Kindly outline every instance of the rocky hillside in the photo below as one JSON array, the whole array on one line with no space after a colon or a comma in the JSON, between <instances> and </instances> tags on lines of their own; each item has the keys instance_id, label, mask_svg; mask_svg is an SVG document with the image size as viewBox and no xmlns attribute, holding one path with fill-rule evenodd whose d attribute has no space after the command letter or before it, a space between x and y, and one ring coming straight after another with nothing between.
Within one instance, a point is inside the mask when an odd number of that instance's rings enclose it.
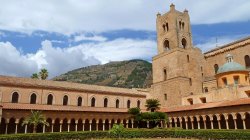
<instances>
[{"instance_id":1,"label":"rocky hillside","mask_svg":"<svg viewBox=\"0 0 250 140\"><path fill-rule=\"evenodd\" d=\"M116 87L133 88L143 88L148 87L151 85L152 81L152 67L151 63L148 62L143 60L131 60L129 61L112 62L102 65L97 65L86 67L85 67L70 71L57 77L53 78L53 80L58 81L67 81L81 83L87 84L91 84Z\"/></svg>"}]
</instances>

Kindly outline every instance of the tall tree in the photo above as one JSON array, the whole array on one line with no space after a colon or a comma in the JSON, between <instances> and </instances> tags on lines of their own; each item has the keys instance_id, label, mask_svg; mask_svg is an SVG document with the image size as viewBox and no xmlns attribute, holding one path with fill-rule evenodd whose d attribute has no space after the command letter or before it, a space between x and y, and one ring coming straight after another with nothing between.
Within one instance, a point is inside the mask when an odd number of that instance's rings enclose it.
<instances>
[{"instance_id":1,"label":"tall tree","mask_svg":"<svg viewBox=\"0 0 250 140\"><path fill-rule=\"evenodd\" d=\"M39 79L39 77L37 73L33 73L31 77L33 79Z\"/></svg>"},{"instance_id":2,"label":"tall tree","mask_svg":"<svg viewBox=\"0 0 250 140\"><path fill-rule=\"evenodd\" d=\"M48 73L47 69L43 68L45 69L41 69L41 71L39 73L41 79L43 80L47 79L48 75Z\"/></svg>"},{"instance_id":3,"label":"tall tree","mask_svg":"<svg viewBox=\"0 0 250 140\"><path fill-rule=\"evenodd\" d=\"M150 109L151 112L155 112L155 111L160 109L160 105L161 105L158 99L147 99L146 102L145 106L147 109L148 112Z\"/></svg>"},{"instance_id":4,"label":"tall tree","mask_svg":"<svg viewBox=\"0 0 250 140\"><path fill-rule=\"evenodd\" d=\"M46 121L44 116L43 116L41 111L33 111L32 109L31 114L31 116L30 116L23 121L22 125L29 124L29 125L33 125L33 133L36 133L37 127L40 123L41 124L44 125L49 126L49 123L47 122Z\"/></svg>"}]
</instances>

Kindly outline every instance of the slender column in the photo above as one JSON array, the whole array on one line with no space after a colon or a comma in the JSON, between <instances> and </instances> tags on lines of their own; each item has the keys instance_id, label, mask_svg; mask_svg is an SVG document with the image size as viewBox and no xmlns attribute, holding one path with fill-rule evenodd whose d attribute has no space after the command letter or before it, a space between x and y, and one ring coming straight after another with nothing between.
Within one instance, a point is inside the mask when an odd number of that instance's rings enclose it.
<instances>
[{"instance_id":1,"label":"slender column","mask_svg":"<svg viewBox=\"0 0 250 140\"><path fill-rule=\"evenodd\" d=\"M60 123L60 132L62 132L62 123Z\"/></svg>"},{"instance_id":2,"label":"slender column","mask_svg":"<svg viewBox=\"0 0 250 140\"><path fill-rule=\"evenodd\" d=\"M68 123L68 133L70 130L70 123Z\"/></svg>"},{"instance_id":3,"label":"slender column","mask_svg":"<svg viewBox=\"0 0 250 140\"><path fill-rule=\"evenodd\" d=\"M197 121L198 127L199 130L200 128L200 121Z\"/></svg>"},{"instance_id":4,"label":"slender column","mask_svg":"<svg viewBox=\"0 0 250 140\"><path fill-rule=\"evenodd\" d=\"M177 121L173 122L175 123L175 127L177 127Z\"/></svg>"},{"instance_id":5,"label":"slender column","mask_svg":"<svg viewBox=\"0 0 250 140\"><path fill-rule=\"evenodd\" d=\"M192 120L191 123L192 129L194 129L194 122Z\"/></svg>"},{"instance_id":6,"label":"slender column","mask_svg":"<svg viewBox=\"0 0 250 140\"><path fill-rule=\"evenodd\" d=\"M103 131L105 131L105 123L104 121L102 128L103 126Z\"/></svg>"},{"instance_id":7,"label":"slender column","mask_svg":"<svg viewBox=\"0 0 250 140\"><path fill-rule=\"evenodd\" d=\"M109 128L107 129L111 129L111 123L109 123Z\"/></svg>"},{"instance_id":8,"label":"slender column","mask_svg":"<svg viewBox=\"0 0 250 140\"><path fill-rule=\"evenodd\" d=\"M236 130L237 128L237 124L236 119L234 119L234 124Z\"/></svg>"},{"instance_id":9,"label":"slender column","mask_svg":"<svg viewBox=\"0 0 250 140\"><path fill-rule=\"evenodd\" d=\"M51 131L53 134L54 130L54 123L52 123Z\"/></svg>"},{"instance_id":10,"label":"slender column","mask_svg":"<svg viewBox=\"0 0 250 140\"><path fill-rule=\"evenodd\" d=\"M188 123L189 122L185 121L186 129L188 129Z\"/></svg>"},{"instance_id":11,"label":"slender column","mask_svg":"<svg viewBox=\"0 0 250 140\"><path fill-rule=\"evenodd\" d=\"M27 132L27 124L25 124L25 135Z\"/></svg>"},{"instance_id":12,"label":"slender column","mask_svg":"<svg viewBox=\"0 0 250 140\"><path fill-rule=\"evenodd\" d=\"M45 125L43 125L43 133L45 133Z\"/></svg>"},{"instance_id":13,"label":"slender column","mask_svg":"<svg viewBox=\"0 0 250 140\"><path fill-rule=\"evenodd\" d=\"M149 128L149 121L147 121L147 128Z\"/></svg>"},{"instance_id":14,"label":"slender column","mask_svg":"<svg viewBox=\"0 0 250 140\"><path fill-rule=\"evenodd\" d=\"M8 129L8 123L6 123L5 135L6 133L7 135Z\"/></svg>"},{"instance_id":15,"label":"slender column","mask_svg":"<svg viewBox=\"0 0 250 140\"><path fill-rule=\"evenodd\" d=\"M221 122L222 121L218 120L218 126L220 130L221 128Z\"/></svg>"},{"instance_id":16,"label":"slender column","mask_svg":"<svg viewBox=\"0 0 250 140\"><path fill-rule=\"evenodd\" d=\"M89 125L90 131L92 131L92 124L91 126L92 123L91 122L89 123L90 127Z\"/></svg>"},{"instance_id":17,"label":"slender column","mask_svg":"<svg viewBox=\"0 0 250 140\"><path fill-rule=\"evenodd\" d=\"M183 128L182 123L182 119L180 119L180 127Z\"/></svg>"},{"instance_id":18,"label":"slender column","mask_svg":"<svg viewBox=\"0 0 250 140\"><path fill-rule=\"evenodd\" d=\"M82 131L86 130L84 129L84 125L85 127L84 122L82 128L83 126L83 130Z\"/></svg>"},{"instance_id":19,"label":"slender column","mask_svg":"<svg viewBox=\"0 0 250 140\"><path fill-rule=\"evenodd\" d=\"M226 129L229 129L228 119L226 119Z\"/></svg>"},{"instance_id":20,"label":"slender column","mask_svg":"<svg viewBox=\"0 0 250 140\"><path fill-rule=\"evenodd\" d=\"M245 119L242 119L243 123L243 129L246 129L246 124Z\"/></svg>"},{"instance_id":21,"label":"slender column","mask_svg":"<svg viewBox=\"0 0 250 140\"><path fill-rule=\"evenodd\" d=\"M204 120L204 129L207 129L206 122L206 120Z\"/></svg>"},{"instance_id":22,"label":"slender column","mask_svg":"<svg viewBox=\"0 0 250 140\"><path fill-rule=\"evenodd\" d=\"M99 131L99 123L100 122L96 123L96 130Z\"/></svg>"},{"instance_id":23,"label":"slender column","mask_svg":"<svg viewBox=\"0 0 250 140\"><path fill-rule=\"evenodd\" d=\"M75 131L78 131L78 123L76 123L75 126Z\"/></svg>"},{"instance_id":24,"label":"slender column","mask_svg":"<svg viewBox=\"0 0 250 140\"><path fill-rule=\"evenodd\" d=\"M18 124L19 123L15 123L15 134L17 134Z\"/></svg>"},{"instance_id":25,"label":"slender column","mask_svg":"<svg viewBox=\"0 0 250 140\"><path fill-rule=\"evenodd\" d=\"M134 128L134 121L131 121L132 125L132 128Z\"/></svg>"},{"instance_id":26,"label":"slender column","mask_svg":"<svg viewBox=\"0 0 250 140\"><path fill-rule=\"evenodd\" d=\"M213 120L209 121L211 122L211 129L214 129L213 122Z\"/></svg>"}]
</instances>

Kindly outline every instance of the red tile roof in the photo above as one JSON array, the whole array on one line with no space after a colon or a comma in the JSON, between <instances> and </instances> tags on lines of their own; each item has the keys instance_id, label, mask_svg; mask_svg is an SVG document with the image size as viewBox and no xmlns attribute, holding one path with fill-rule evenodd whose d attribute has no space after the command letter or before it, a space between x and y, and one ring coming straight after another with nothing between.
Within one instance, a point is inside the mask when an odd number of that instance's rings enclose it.
<instances>
[{"instance_id":1,"label":"red tile roof","mask_svg":"<svg viewBox=\"0 0 250 140\"><path fill-rule=\"evenodd\" d=\"M160 112L176 112L185 111L194 110L207 109L212 108L225 107L229 106L246 105L250 105L250 98L244 98L240 99L229 101L213 102L209 103L205 103L190 105L181 106L177 107L165 108L161 108Z\"/></svg>"},{"instance_id":2,"label":"red tile roof","mask_svg":"<svg viewBox=\"0 0 250 140\"><path fill-rule=\"evenodd\" d=\"M54 105L50 105L32 104L28 104L10 103L2 103L3 109L21 110L35 110L52 111L65 111L82 112L118 112L116 113L120 112L124 113L128 111L128 109L126 108L112 108L94 107L74 106L70 106Z\"/></svg>"}]
</instances>

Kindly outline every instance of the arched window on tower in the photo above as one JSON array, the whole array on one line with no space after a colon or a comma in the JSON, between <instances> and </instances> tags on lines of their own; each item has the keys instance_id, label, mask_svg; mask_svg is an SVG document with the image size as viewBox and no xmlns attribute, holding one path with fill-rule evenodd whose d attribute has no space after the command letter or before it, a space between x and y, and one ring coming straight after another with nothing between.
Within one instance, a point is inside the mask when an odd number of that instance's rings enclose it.
<instances>
[{"instance_id":1,"label":"arched window on tower","mask_svg":"<svg viewBox=\"0 0 250 140\"><path fill-rule=\"evenodd\" d=\"M166 29L168 32L169 28L168 23L166 23Z\"/></svg>"},{"instance_id":2,"label":"arched window on tower","mask_svg":"<svg viewBox=\"0 0 250 140\"><path fill-rule=\"evenodd\" d=\"M127 102L127 108L130 108L131 101L129 99Z\"/></svg>"},{"instance_id":3,"label":"arched window on tower","mask_svg":"<svg viewBox=\"0 0 250 140\"><path fill-rule=\"evenodd\" d=\"M214 67L215 74L217 74L219 68L218 64L215 64Z\"/></svg>"},{"instance_id":4,"label":"arched window on tower","mask_svg":"<svg viewBox=\"0 0 250 140\"><path fill-rule=\"evenodd\" d=\"M116 108L119 108L119 99L117 99L116 102Z\"/></svg>"},{"instance_id":5,"label":"arched window on tower","mask_svg":"<svg viewBox=\"0 0 250 140\"><path fill-rule=\"evenodd\" d=\"M36 104L36 98L37 98L35 93L33 93L30 97L30 104Z\"/></svg>"},{"instance_id":6,"label":"arched window on tower","mask_svg":"<svg viewBox=\"0 0 250 140\"><path fill-rule=\"evenodd\" d=\"M189 78L189 83L191 87L192 85L192 78Z\"/></svg>"},{"instance_id":7,"label":"arched window on tower","mask_svg":"<svg viewBox=\"0 0 250 140\"><path fill-rule=\"evenodd\" d=\"M108 99L106 97L104 100L104 107L107 107L108 105Z\"/></svg>"},{"instance_id":8,"label":"arched window on tower","mask_svg":"<svg viewBox=\"0 0 250 140\"><path fill-rule=\"evenodd\" d=\"M189 59L189 55L187 55L187 62L191 61Z\"/></svg>"},{"instance_id":9,"label":"arched window on tower","mask_svg":"<svg viewBox=\"0 0 250 140\"><path fill-rule=\"evenodd\" d=\"M169 42L170 41L166 40L164 42L164 47L165 51L171 50L170 49Z\"/></svg>"},{"instance_id":10,"label":"arched window on tower","mask_svg":"<svg viewBox=\"0 0 250 140\"><path fill-rule=\"evenodd\" d=\"M250 68L250 59L249 55L247 55L243 58L245 59L245 64L246 68Z\"/></svg>"},{"instance_id":11,"label":"arched window on tower","mask_svg":"<svg viewBox=\"0 0 250 140\"><path fill-rule=\"evenodd\" d=\"M66 94L63 98L63 105L68 105L68 96Z\"/></svg>"},{"instance_id":12,"label":"arched window on tower","mask_svg":"<svg viewBox=\"0 0 250 140\"><path fill-rule=\"evenodd\" d=\"M187 42L185 38L183 38L181 42L182 44L182 48L184 48L185 49L187 45Z\"/></svg>"},{"instance_id":13,"label":"arched window on tower","mask_svg":"<svg viewBox=\"0 0 250 140\"><path fill-rule=\"evenodd\" d=\"M184 25L185 25L183 21L182 23L182 28L184 31Z\"/></svg>"},{"instance_id":14,"label":"arched window on tower","mask_svg":"<svg viewBox=\"0 0 250 140\"><path fill-rule=\"evenodd\" d=\"M163 72L164 74L164 81L168 80L167 79L167 70L165 68Z\"/></svg>"},{"instance_id":15,"label":"arched window on tower","mask_svg":"<svg viewBox=\"0 0 250 140\"><path fill-rule=\"evenodd\" d=\"M95 103L96 99L93 97L91 100L91 107L95 107Z\"/></svg>"},{"instance_id":16,"label":"arched window on tower","mask_svg":"<svg viewBox=\"0 0 250 140\"><path fill-rule=\"evenodd\" d=\"M82 106L82 97L78 97L77 107L78 106Z\"/></svg>"},{"instance_id":17,"label":"arched window on tower","mask_svg":"<svg viewBox=\"0 0 250 140\"><path fill-rule=\"evenodd\" d=\"M53 95L49 94L47 98L47 105L52 105L53 101Z\"/></svg>"},{"instance_id":18,"label":"arched window on tower","mask_svg":"<svg viewBox=\"0 0 250 140\"><path fill-rule=\"evenodd\" d=\"M181 31L181 29L182 24L180 20L179 22L179 28Z\"/></svg>"},{"instance_id":19,"label":"arched window on tower","mask_svg":"<svg viewBox=\"0 0 250 140\"><path fill-rule=\"evenodd\" d=\"M18 103L19 98L19 94L16 92L15 91L12 95L12 103Z\"/></svg>"},{"instance_id":20,"label":"arched window on tower","mask_svg":"<svg viewBox=\"0 0 250 140\"><path fill-rule=\"evenodd\" d=\"M166 29L165 25L161 26L163 27L163 30L165 33Z\"/></svg>"},{"instance_id":21,"label":"arched window on tower","mask_svg":"<svg viewBox=\"0 0 250 140\"><path fill-rule=\"evenodd\" d=\"M139 99L137 102L137 108L140 108L140 103L141 103Z\"/></svg>"}]
</instances>

